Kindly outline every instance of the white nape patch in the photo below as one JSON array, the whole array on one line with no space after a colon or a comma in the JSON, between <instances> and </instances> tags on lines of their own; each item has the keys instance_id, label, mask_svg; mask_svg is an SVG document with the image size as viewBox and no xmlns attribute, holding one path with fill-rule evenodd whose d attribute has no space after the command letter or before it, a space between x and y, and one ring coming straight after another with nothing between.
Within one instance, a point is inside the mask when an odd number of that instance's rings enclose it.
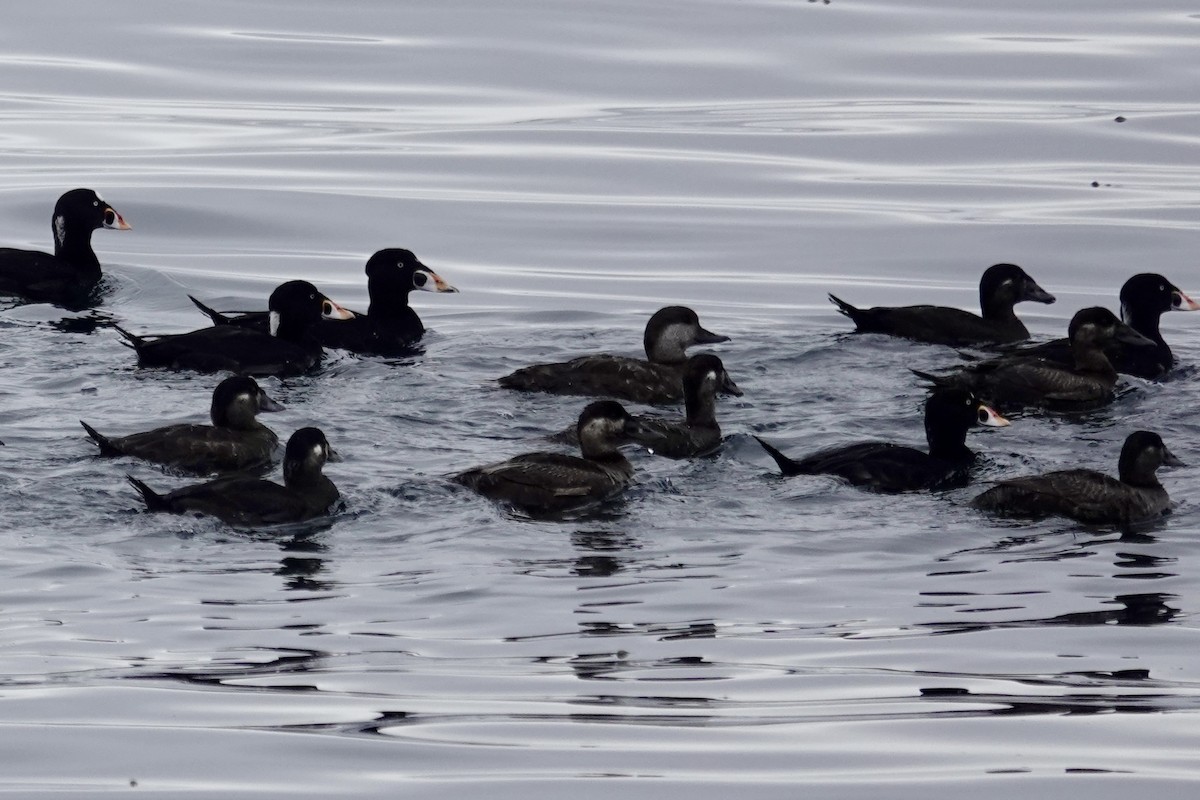
<instances>
[{"instance_id":1,"label":"white nape patch","mask_svg":"<svg viewBox=\"0 0 1200 800\"><path fill-rule=\"evenodd\" d=\"M98 201L102 203L106 202L103 198L98 192L94 192L95 195Z\"/></svg>"},{"instance_id":2,"label":"white nape patch","mask_svg":"<svg viewBox=\"0 0 1200 800\"><path fill-rule=\"evenodd\" d=\"M276 311L271 311L269 314L269 332L271 336L277 336L280 323L280 314Z\"/></svg>"},{"instance_id":3,"label":"white nape patch","mask_svg":"<svg viewBox=\"0 0 1200 800\"><path fill-rule=\"evenodd\" d=\"M1129 307L1127 303L1122 302L1120 308L1120 317L1123 323L1129 324L1130 320L1130 311Z\"/></svg>"},{"instance_id":4,"label":"white nape patch","mask_svg":"<svg viewBox=\"0 0 1200 800\"><path fill-rule=\"evenodd\" d=\"M66 224L63 215L59 215L54 218L54 228L55 236L59 246L61 247L65 245L66 232Z\"/></svg>"}]
</instances>

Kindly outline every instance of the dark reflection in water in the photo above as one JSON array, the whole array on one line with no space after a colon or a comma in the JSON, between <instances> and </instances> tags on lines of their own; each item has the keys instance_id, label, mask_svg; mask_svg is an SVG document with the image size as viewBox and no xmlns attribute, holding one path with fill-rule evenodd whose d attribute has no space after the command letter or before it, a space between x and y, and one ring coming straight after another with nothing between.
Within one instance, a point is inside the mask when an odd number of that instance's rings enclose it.
<instances>
[{"instance_id":1,"label":"dark reflection in water","mask_svg":"<svg viewBox=\"0 0 1200 800\"><path fill-rule=\"evenodd\" d=\"M572 545L581 552L571 570L572 574L582 577L609 577L622 571L626 564L633 563L632 553L641 549L641 545L634 536L619 531L585 530L575 530L571 535Z\"/></svg>"},{"instance_id":2,"label":"dark reflection in water","mask_svg":"<svg viewBox=\"0 0 1200 800\"><path fill-rule=\"evenodd\" d=\"M216 660L215 666L209 661L206 668L193 669L185 667L127 675L128 679L143 680L165 680L181 682L187 684L261 690L262 686L238 686L237 682L252 678L261 678L273 676L292 676L325 669L331 654L317 650L287 649L274 651L274 657L266 661L241 659ZM320 690L314 685L293 683L289 681L270 686L271 690L285 690L291 692L315 692ZM251 650L257 653L263 650Z\"/></svg>"},{"instance_id":3,"label":"dark reflection in water","mask_svg":"<svg viewBox=\"0 0 1200 800\"><path fill-rule=\"evenodd\" d=\"M960 633L990 630L1058 625L1079 626L1106 625L1131 625L1135 626L1158 625L1170 622L1180 613L1179 609L1167 604L1176 595L1163 593L1117 595L1109 603L1120 607L1093 611L1067 613L1046 618L1022 619L988 623L938 622L921 624L917 627L930 629L937 633Z\"/></svg>"}]
</instances>

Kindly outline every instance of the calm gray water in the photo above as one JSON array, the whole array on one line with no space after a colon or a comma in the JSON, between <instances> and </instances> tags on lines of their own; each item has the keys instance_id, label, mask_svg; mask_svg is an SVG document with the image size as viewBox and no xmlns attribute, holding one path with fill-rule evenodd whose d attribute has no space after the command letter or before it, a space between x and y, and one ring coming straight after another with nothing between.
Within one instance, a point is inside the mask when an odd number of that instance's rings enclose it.
<instances>
[{"instance_id":1,"label":"calm gray water","mask_svg":"<svg viewBox=\"0 0 1200 800\"><path fill-rule=\"evenodd\" d=\"M1200 466L1164 474L1177 511L1137 537L1052 520L1031 525L993 522L964 506L977 488L935 496L873 497L826 479L780 479L748 433L765 433L791 453L865 437L919 443L922 391L907 370L955 364L952 350L849 334L824 292L864 304L929 301L972 308L980 271L997 260L1023 264L1060 302L1021 310L1038 337L1059 336L1077 307L1108 304L1129 274L1157 270L1195 294L1200 125L1195 51L1200 21L1194 2L906 3L698 0L331 3L227 0L199 4L71 1L10 8L0 31L0 238L5 246L48 247L51 205L65 188L95 187L135 228L93 237L112 289L104 310L138 332L198 328L187 292L226 307L258 308L278 281L304 276L350 307L366 307L364 259L383 246L410 247L462 292L413 298L431 332L423 355L398 363L334 354L319 375L265 385L289 409L267 420L282 434L317 423L347 460L327 468L348 502L327 527L248 535L210 521L140 514L126 471L165 489L185 481L130 460L99 461L75 420L116 433L204 417L215 378L138 370L112 330L63 330L58 308L6 303L0 313L0 547L0 792L15 796L151 797L633 797L662 798L1127 796L1194 797L1200 741L1200 548L1196 513ZM445 482L450 472L535 448L578 413L582 400L503 393L491 381L519 365L603 350L636 354L648 314L675 302L694 306L707 326L734 339L717 349L746 396L720 406L729 444L716 459L678 463L637 455L638 483L623 501L574 520L525 521ZM1078 464L1113 471L1120 443L1133 428L1158 429L1182 458L1199 466L1200 314L1166 317L1163 330L1187 368L1163 385L1132 381L1113 408L1080 418L1024 416L1009 429L972 434L989 478Z\"/></svg>"}]
</instances>

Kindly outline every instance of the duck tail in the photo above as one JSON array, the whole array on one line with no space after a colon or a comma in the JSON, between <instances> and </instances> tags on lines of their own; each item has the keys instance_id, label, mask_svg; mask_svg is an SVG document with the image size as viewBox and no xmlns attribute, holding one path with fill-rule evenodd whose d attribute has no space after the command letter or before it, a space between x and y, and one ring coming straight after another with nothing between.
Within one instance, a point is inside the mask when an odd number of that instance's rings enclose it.
<instances>
[{"instance_id":1,"label":"duck tail","mask_svg":"<svg viewBox=\"0 0 1200 800\"><path fill-rule=\"evenodd\" d=\"M830 292L828 298L837 308L840 313L854 320L860 309L846 302Z\"/></svg>"},{"instance_id":2,"label":"duck tail","mask_svg":"<svg viewBox=\"0 0 1200 800\"><path fill-rule=\"evenodd\" d=\"M99 447L101 456L114 456L121 455L121 451L114 445L110 439L97 431L85 422L80 419L80 423L89 436Z\"/></svg>"},{"instance_id":3,"label":"duck tail","mask_svg":"<svg viewBox=\"0 0 1200 800\"><path fill-rule=\"evenodd\" d=\"M210 307L203 303L193 296L188 295L189 300L205 315L211 320L214 325L226 325L230 324L230 319L225 314Z\"/></svg>"},{"instance_id":4,"label":"duck tail","mask_svg":"<svg viewBox=\"0 0 1200 800\"><path fill-rule=\"evenodd\" d=\"M145 339L124 329L115 323L111 326L124 337L123 344L136 350L146 343Z\"/></svg>"},{"instance_id":5,"label":"duck tail","mask_svg":"<svg viewBox=\"0 0 1200 800\"><path fill-rule=\"evenodd\" d=\"M140 493L149 511L166 511L171 510L164 497L156 492L143 482L131 476L127 475L127 479L132 486Z\"/></svg>"},{"instance_id":6,"label":"duck tail","mask_svg":"<svg viewBox=\"0 0 1200 800\"><path fill-rule=\"evenodd\" d=\"M805 470L801 467L799 463L785 455L776 448L757 436L754 437L768 454L772 457L779 467L783 476L788 477L801 474L805 474Z\"/></svg>"},{"instance_id":7,"label":"duck tail","mask_svg":"<svg viewBox=\"0 0 1200 800\"><path fill-rule=\"evenodd\" d=\"M933 387L952 387L954 383L950 376L941 376L915 369L909 369L917 378L925 381Z\"/></svg>"}]
</instances>

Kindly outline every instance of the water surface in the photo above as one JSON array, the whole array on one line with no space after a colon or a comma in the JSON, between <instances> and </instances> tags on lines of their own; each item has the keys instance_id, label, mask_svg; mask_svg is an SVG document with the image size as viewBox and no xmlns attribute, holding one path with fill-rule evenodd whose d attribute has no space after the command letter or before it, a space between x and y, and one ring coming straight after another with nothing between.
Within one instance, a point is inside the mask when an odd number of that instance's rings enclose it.
<instances>
[{"instance_id":1,"label":"water surface","mask_svg":"<svg viewBox=\"0 0 1200 800\"><path fill-rule=\"evenodd\" d=\"M96 187L136 228L93 238L109 275L103 312L139 332L181 331L202 324L186 294L229 308L256 308L282 279L308 277L350 307L366 308L363 263L376 248L408 246L463 292L413 297L430 331L422 354L399 362L333 353L319 375L264 384L289 410L267 420L282 433L315 423L347 459L328 468L347 505L327 526L248 535L208 521L140 514L126 472L164 489L185 481L131 460L99 461L75 420L116 434L205 416L214 378L138 370L111 329L60 325L61 309L6 303L0 313L0 460L4 489L0 615L0 788L14 796L114 794L136 782L140 795L457 797L482 790L494 796L782 797L802 788L823 797L1055 794L1190 796L1198 743L1196 469L1164 473L1176 513L1134 536L1052 520L1031 525L994 522L965 507L977 489L895 498L860 493L828 478L781 480L748 434L763 434L793 454L862 437L919 443L922 390L907 369L953 366L953 350L850 334L824 293L862 304L932 302L973 308L981 270L998 260L1023 264L1060 302L1020 310L1039 339L1060 335L1077 307L1108 304L1129 274L1154 270L1196 293L1196 12L1189 3L1010 3L995 9L955 0L899 4L713 1L452 3L213 2L194 6L121 1L24 6L0 31L0 231L7 246L47 247L53 198L71 186ZM504 393L492 381L519 365L600 351L637 354L648 314L680 302L733 341L715 348L746 395L720 405L728 446L717 459L677 463L635 454L639 481L623 500L568 520L525 521L446 483L446 474L533 448L576 416L582 400ZM980 480L1081 464L1113 472L1120 443L1131 429L1158 429L1183 459L1198 464L1194 365L1160 385L1131 380L1113 408L1079 418L1032 416L970 439L987 457ZM1167 315L1163 330L1184 365L1200 364L1200 319Z\"/></svg>"}]
</instances>

